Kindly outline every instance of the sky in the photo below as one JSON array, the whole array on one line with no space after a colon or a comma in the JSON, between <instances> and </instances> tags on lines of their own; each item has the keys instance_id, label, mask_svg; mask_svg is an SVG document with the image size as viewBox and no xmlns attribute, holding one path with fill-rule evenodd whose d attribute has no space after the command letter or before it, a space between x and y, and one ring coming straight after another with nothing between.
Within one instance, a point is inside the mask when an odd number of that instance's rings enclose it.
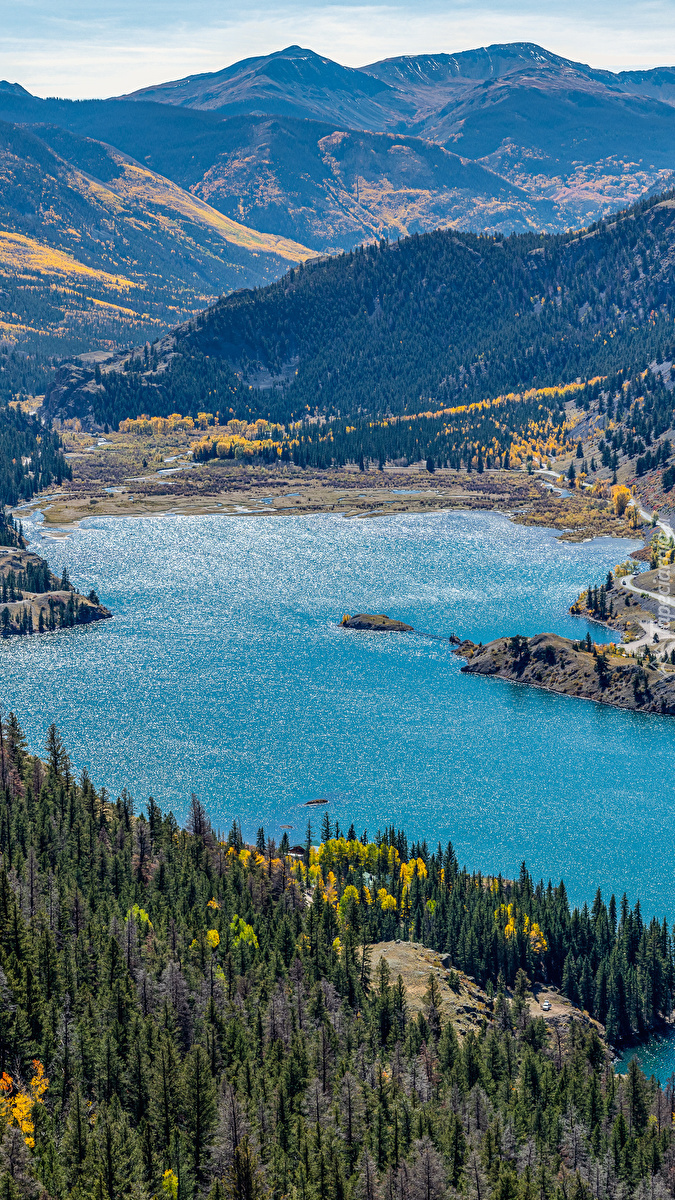
<instances>
[{"instance_id":1,"label":"sky","mask_svg":"<svg viewBox=\"0 0 675 1200\"><path fill-rule=\"evenodd\" d=\"M144 86L200 72L218 70L238 60L299 44L349 66L360 66L379 59L404 54L454 52L497 42L532 41L568 58L615 70L675 64L675 0L542 0L378 0L330 3L319 0L218 0L4 0L0 46L0 78L19 83L37 95L88 98L119 95Z\"/></svg>"}]
</instances>

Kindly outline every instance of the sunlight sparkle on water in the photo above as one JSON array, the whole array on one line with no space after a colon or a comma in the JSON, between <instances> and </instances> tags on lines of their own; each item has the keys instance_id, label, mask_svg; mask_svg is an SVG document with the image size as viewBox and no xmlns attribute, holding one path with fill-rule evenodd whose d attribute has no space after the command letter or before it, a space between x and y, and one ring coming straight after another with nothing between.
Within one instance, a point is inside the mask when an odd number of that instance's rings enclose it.
<instances>
[{"instance_id":1,"label":"sunlight sparkle on water","mask_svg":"<svg viewBox=\"0 0 675 1200\"><path fill-rule=\"evenodd\" d=\"M484 641L503 633L550 631L576 637L603 632L566 613L579 590L625 558L632 544L604 539L581 545L563 544L550 532L517 526L496 514L448 513L434 516L394 515L362 522L322 515L259 520L216 516L90 520L63 541L33 541L60 573L64 563L83 592L94 587L116 617L97 626L2 643L4 705L16 709L32 746L40 746L52 719L62 731L77 770L85 767L114 794L127 784L141 807L150 793L182 819L191 790L201 795L217 828L239 819L247 837L262 823L273 836L287 823L302 841L309 814L316 829L322 817L304 803L328 794L331 818L373 832L391 823L434 844L452 839L462 863L513 876L524 858L536 877L566 878L572 899L592 898L596 887L641 896L644 912L675 916L675 876L671 850L675 834L672 775L673 721L636 715L495 680L464 676L447 640L350 632L337 626L344 612L381 611L445 639L452 633Z\"/></svg>"}]
</instances>

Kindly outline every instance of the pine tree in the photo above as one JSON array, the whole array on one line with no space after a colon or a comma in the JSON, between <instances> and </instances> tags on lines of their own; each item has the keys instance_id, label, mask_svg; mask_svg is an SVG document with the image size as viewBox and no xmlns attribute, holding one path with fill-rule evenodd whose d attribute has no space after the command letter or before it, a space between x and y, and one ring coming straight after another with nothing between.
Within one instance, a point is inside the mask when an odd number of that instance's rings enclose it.
<instances>
[{"instance_id":1,"label":"pine tree","mask_svg":"<svg viewBox=\"0 0 675 1200\"><path fill-rule=\"evenodd\" d=\"M595 990L593 976L588 958L584 957L579 985L579 989L581 1002L581 1006L584 1010L588 1011L590 1015L594 1015L594 994Z\"/></svg>"},{"instance_id":2,"label":"pine tree","mask_svg":"<svg viewBox=\"0 0 675 1200\"><path fill-rule=\"evenodd\" d=\"M264 1200L269 1194L260 1165L258 1158L248 1136L244 1135L234 1151L231 1165L227 1176L223 1182L222 1200ZM217 1200L212 1191L209 1200Z\"/></svg>"},{"instance_id":3,"label":"pine tree","mask_svg":"<svg viewBox=\"0 0 675 1200\"><path fill-rule=\"evenodd\" d=\"M108 1197L125 1200L137 1197L141 1186L142 1165L136 1139L129 1127L128 1120L115 1094L110 1105L103 1107L98 1116L92 1136L88 1139L84 1173L90 1187L97 1177L101 1182Z\"/></svg>"},{"instance_id":4,"label":"pine tree","mask_svg":"<svg viewBox=\"0 0 675 1200\"><path fill-rule=\"evenodd\" d=\"M68 1114L62 1146L64 1161L68 1174L68 1187L73 1188L81 1180L84 1169L90 1130L84 1102L79 1086L73 1095Z\"/></svg>"},{"instance_id":5,"label":"pine tree","mask_svg":"<svg viewBox=\"0 0 675 1200\"><path fill-rule=\"evenodd\" d=\"M573 955L571 949L565 960L561 986L563 992L574 1006L580 1007L580 998L576 963Z\"/></svg>"},{"instance_id":6,"label":"pine tree","mask_svg":"<svg viewBox=\"0 0 675 1200\"><path fill-rule=\"evenodd\" d=\"M192 1158L192 1168L195 1178L199 1183L204 1177L206 1150L212 1139L217 1119L216 1092L215 1084L211 1074L209 1059L202 1045L195 1045L187 1057L183 1072L183 1115L188 1132Z\"/></svg>"},{"instance_id":7,"label":"pine tree","mask_svg":"<svg viewBox=\"0 0 675 1200\"><path fill-rule=\"evenodd\" d=\"M150 1108L153 1124L160 1149L168 1153L171 1140L178 1123L180 1110L177 1083L179 1076L179 1056L173 1037L166 1033L160 1040L156 1050L150 1090Z\"/></svg>"}]
</instances>

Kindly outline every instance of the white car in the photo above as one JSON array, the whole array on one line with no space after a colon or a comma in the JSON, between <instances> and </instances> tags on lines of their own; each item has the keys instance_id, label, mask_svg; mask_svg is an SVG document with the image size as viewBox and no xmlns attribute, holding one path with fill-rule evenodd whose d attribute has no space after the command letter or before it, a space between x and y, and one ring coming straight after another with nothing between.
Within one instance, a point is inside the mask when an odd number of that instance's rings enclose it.
<instances>
[{"instance_id":1,"label":"white car","mask_svg":"<svg viewBox=\"0 0 675 1200\"><path fill-rule=\"evenodd\" d=\"M545 999L542 1003L542 1008L544 1011L548 1011L551 1009L551 1005L549 1001Z\"/></svg>"}]
</instances>

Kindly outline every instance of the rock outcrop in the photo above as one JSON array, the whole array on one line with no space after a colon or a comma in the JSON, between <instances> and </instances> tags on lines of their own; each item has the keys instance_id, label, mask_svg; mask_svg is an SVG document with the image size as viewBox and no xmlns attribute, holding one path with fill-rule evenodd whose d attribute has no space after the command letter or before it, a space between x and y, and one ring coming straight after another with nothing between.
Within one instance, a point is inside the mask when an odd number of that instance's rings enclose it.
<instances>
[{"instance_id":1,"label":"rock outcrop","mask_svg":"<svg viewBox=\"0 0 675 1200\"><path fill-rule=\"evenodd\" d=\"M83 427L92 432L103 431L103 426L96 421L94 402L96 396L104 390L102 384L96 382L94 371L88 368L66 363L59 367L53 380L46 393L43 405L43 413L49 419L59 421L76 418L80 420Z\"/></svg>"},{"instance_id":2,"label":"rock outcrop","mask_svg":"<svg viewBox=\"0 0 675 1200\"><path fill-rule=\"evenodd\" d=\"M99 601L94 591L87 596L77 593L66 578L60 580L52 574L45 560L33 552L11 548L0 548L0 638L41 633L111 618L113 613Z\"/></svg>"},{"instance_id":3,"label":"rock outcrop","mask_svg":"<svg viewBox=\"0 0 675 1200\"><path fill-rule=\"evenodd\" d=\"M397 632L413 632L413 627L382 614L371 614L359 613L354 615L345 614L341 622L343 628L374 631Z\"/></svg>"}]
</instances>

